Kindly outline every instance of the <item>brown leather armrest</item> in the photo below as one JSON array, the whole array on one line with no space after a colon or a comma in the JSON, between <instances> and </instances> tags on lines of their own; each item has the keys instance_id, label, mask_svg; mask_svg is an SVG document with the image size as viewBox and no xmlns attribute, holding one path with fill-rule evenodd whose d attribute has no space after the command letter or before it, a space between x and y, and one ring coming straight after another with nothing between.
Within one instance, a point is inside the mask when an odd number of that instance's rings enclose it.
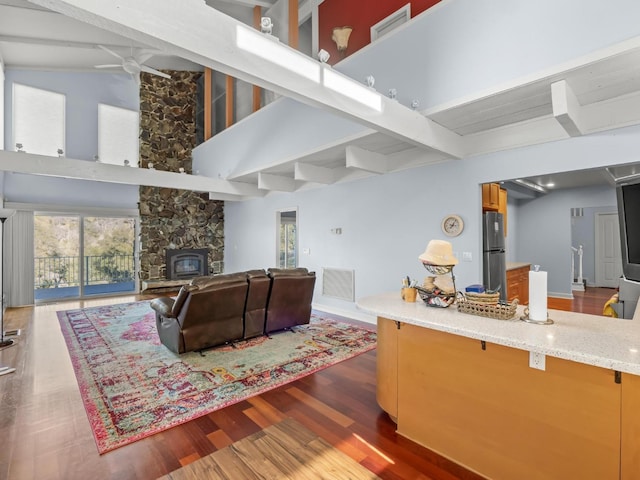
<instances>
[{"instance_id":1,"label":"brown leather armrest","mask_svg":"<svg viewBox=\"0 0 640 480\"><path fill-rule=\"evenodd\" d=\"M161 297L152 300L150 304L151 308L164 317L175 318L175 315L171 312L174 304L174 299L167 297Z\"/></svg>"}]
</instances>

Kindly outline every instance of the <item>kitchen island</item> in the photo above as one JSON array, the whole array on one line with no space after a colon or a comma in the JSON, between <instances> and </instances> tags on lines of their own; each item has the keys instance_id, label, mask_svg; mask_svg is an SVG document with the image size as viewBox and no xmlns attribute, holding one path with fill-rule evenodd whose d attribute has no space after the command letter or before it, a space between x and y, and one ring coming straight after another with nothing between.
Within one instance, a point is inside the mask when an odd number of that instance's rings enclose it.
<instances>
[{"instance_id":1,"label":"kitchen island","mask_svg":"<svg viewBox=\"0 0 640 480\"><path fill-rule=\"evenodd\" d=\"M521 306L515 319L506 321L459 313L455 308L432 308L420 303L403 303L397 291L359 299L358 308L378 317L378 339L377 396L379 405L396 421L398 433L492 479L638 479L640 474L640 322L559 311L549 311L554 325L533 325L518 320L523 311Z\"/></svg>"}]
</instances>

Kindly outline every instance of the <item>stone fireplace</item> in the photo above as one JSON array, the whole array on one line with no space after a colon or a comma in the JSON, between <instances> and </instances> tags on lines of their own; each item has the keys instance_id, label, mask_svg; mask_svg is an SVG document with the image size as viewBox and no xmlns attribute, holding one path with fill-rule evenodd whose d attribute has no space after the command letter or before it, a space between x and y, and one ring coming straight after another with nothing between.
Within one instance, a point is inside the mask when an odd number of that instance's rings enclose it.
<instances>
[{"instance_id":1,"label":"stone fireplace","mask_svg":"<svg viewBox=\"0 0 640 480\"><path fill-rule=\"evenodd\" d=\"M140 269L142 281L167 279L169 274L167 266L167 250L202 250L207 251L206 274L223 272L224 238L224 215L223 202L210 200L207 193L165 188L140 186ZM148 168L149 161L153 163L155 169L176 172L182 167L188 175L192 172L191 153L196 141L196 123L195 119L197 84L202 72L167 71L171 76L171 80L145 73L141 73L140 100L140 168Z\"/></svg>"}]
</instances>

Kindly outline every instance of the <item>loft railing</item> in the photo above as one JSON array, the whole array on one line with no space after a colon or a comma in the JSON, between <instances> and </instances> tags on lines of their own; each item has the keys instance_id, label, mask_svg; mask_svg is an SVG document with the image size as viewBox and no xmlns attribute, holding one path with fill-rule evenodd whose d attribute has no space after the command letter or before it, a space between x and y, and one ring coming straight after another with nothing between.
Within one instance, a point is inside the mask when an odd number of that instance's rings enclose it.
<instances>
[{"instance_id":1,"label":"loft railing","mask_svg":"<svg viewBox=\"0 0 640 480\"><path fill-rule=\"evenodd\" d=\"M85 256L83 260L84 272L84 286L133 281L135 269L133 255L103 255L101 256ZM35 289L55 288L80 285L80 265L81 257L67 256L69 257L35 257L34 267Z\"/></svg>"}]
</instances>

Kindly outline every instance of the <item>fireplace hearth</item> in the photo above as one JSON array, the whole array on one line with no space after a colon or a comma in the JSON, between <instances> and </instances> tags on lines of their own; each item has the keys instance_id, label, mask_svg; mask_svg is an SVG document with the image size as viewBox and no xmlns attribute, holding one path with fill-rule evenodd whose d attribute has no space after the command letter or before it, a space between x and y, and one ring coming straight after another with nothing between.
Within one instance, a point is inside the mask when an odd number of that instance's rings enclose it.
<instances>
[{"instance_id":1,"label":"fireplace hearth","mask_svg":"<svg viewBox=\"0 0 640 480\"><path fill-rule=\"evenodd\" d=\"M168 280L180 280L209 274L208 263L208 249L167 249L166 254L166 275Z\"/></svg>"}]
</instances>

